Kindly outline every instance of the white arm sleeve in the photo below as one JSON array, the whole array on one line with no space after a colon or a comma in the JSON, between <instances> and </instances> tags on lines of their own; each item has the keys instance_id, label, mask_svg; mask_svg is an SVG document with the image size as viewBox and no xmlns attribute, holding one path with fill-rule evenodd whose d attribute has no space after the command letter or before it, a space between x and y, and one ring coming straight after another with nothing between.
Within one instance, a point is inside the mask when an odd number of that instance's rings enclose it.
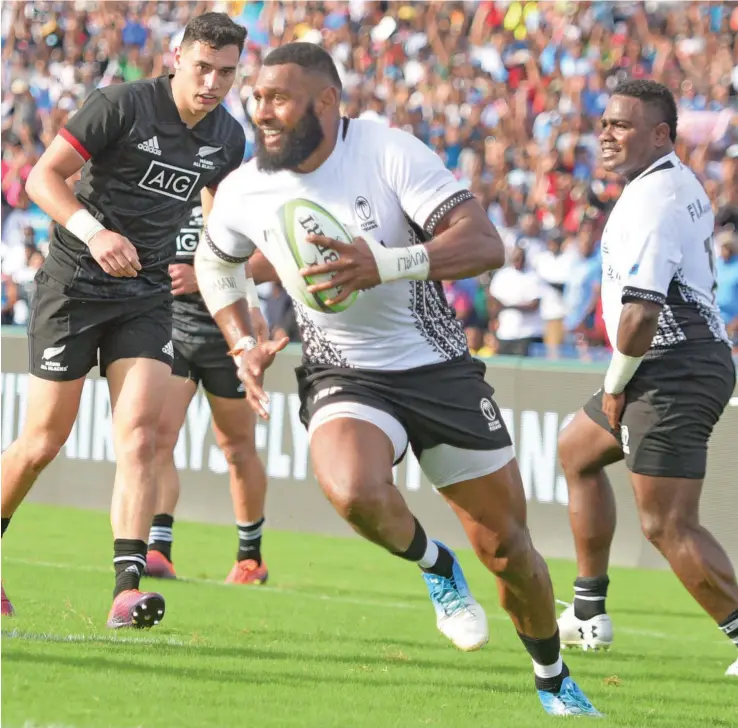
<instances>
[{"instance_id":1,"label":"white arm sleeve","mask_svg":"<svg viewBox=\"0 0 738 728\"><path fill-rule=\"evenodd\" d=\"M208 217L195 257L195 270L199 288L208 309L213 316L222 309L233 303L246 297L248 290L245 263L257 248L243 229L239 219L242 207L234 197L235 187L232 182L234 175L230 175L221 185L215 196L212 209Z\"/></svg>"},{"instance_id":2,"label":"white arm sleeve","mask_svg":"<svg viewBox=\"0 0 738 728\"><path fill-rule=\"evenodd\" d=\"M407 215L424 233L428 239L434 235L437 226L447 213L459 204L474 197L472 193L461 185L444 165L439 156L413 135L400 129L387 129L382 158L383 174L398 198L401 206Z\"/></svg>"},{"instance_id":3,"label":"white arm sleeve","mask_svg":"<svg viewBox=\"0 0 738 728\"><path fill-rule=\"evenodd\" d=\"M200 292L209 311L212 316L224 308L246 297L247 291L247 279L244 264L227 262L213 251L203 238L198 247L195 257L195 271Z\"/></svg>"},{"instance_id":4,"label":"white arm sleeve","mask_svg":"<svg viewBox=\"0 0 738 728\"><path fill-rule=\"evenodd\" d=\"M622 303L640 300L649 301L661 305L665 303L669 286L682 262L681 233L673 199L669 198L662 203L654 205L654 200L644 200L642 204L635 208L628 228L629 248L632 252L628 272L623 281Z\"/></svg>"},{"instance_id":5,"label":"white arm sleeve","mask_svg":"<svg viewBox=\"0 0 738 728\"><path fill-rule=\"evenodd\" d=\"M244 195L239 195L239 169L223 181L215 194L212 207L207 219L201 244L206 243L214 255L229 263L245 263L256 250L256 246L247 233L245 223L248 217L245 207L247 202Z\"/></svg>"}]
</instances>

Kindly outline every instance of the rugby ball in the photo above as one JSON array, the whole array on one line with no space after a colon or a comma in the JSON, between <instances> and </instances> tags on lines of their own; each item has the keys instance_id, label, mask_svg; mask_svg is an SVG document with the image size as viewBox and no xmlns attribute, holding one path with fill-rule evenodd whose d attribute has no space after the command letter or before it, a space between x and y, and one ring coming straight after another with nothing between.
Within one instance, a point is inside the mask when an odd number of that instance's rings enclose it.
<instances>
[{"instance_id":1,"label":"rugby ball","mask_svg":"<svg viewBox=\"0 0 738 728\"><path fill-rule=\"evenodd\" d=\"M283 238L287 245L292 258L298 270L311 265L330 262L339 258L336 251L316 245L307 241L307 236L311 234L322 235L347 244L352 244L353 237L332 214L318 204L305 199L293 199L281 206L277 213L278 224ZM340 286L313 294L303 288L301 297L306 305L315 310L327 313L337 313L345 310L353 304L358 296L358 291L353 292L345 301L333 306L327 306L326 301L340 294ZM304 279L306 286L324 282L331 279L332 275L309 276Z\"/></svg>"}]
</instances>

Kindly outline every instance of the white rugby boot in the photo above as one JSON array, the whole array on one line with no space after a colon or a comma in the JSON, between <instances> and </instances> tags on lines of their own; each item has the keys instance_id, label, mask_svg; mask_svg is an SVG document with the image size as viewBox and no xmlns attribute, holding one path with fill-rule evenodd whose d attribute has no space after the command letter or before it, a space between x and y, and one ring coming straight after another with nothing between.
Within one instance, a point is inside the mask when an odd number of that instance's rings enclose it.
<instances>
[{"instance_id":1,"label":"white rugby boot","mask_svg":"<svg viewBox=\"0 0 738 728\"><path fill-rule=\"evenodd\" d=\"M475 651L487 644L489 637L489 630L485 612L472 595L460 564L452 550L437 540L438 545L450 552L454 560L451 579L425 572L423 577L436 613L437 627L457 648L463 651Z\"/></svg>"},{"instance_id":2,"label":"white rugby boot","mask_svg":"<svg viewBox=\"0 0 738 728\"><path fill-rule=\"evenodd\" d=\"M598 615L587 620L581 620L576 618L573 603L563 611L558 620L560 636L562 647L579 648L583 650L609 650L613 640L613 630L611 618L606 614Z\"/></svg>"}]
</instances>

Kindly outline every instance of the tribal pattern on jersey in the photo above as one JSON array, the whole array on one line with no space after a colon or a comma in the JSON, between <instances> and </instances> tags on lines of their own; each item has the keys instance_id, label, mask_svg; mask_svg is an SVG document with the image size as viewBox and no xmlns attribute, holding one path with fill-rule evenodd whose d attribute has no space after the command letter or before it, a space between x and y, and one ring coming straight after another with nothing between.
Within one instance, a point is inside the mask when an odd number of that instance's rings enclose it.
<instances>
[{"instance_id":1,"label":"tribal pattern on jersey","mask_svg":"<svg viewBox=\"0 0 738 728\"><path fill-rule=\"evenodd\" d=\"M652 349L661 349L670 348L688 339L679 325L672 309L667 303L662 308L659 314L657 332L652 341Z\"/></svg>"},{"instance_id":2,"label":"tribal pattern on jersey","mask_svg":"<svg viewBox=\"0 0 738 728\"><path fill-rule=\"evenodd\" d=\"M338 367L349 367L348 363L339 349L327 339L323 333L309 317L305 315L305 311L303 305L297 301L293 301L296 319L300 332L303 348L303 357L306 362L313 364L325 364Z\"/></svg>"},{"instance_id":3,"label":"tribal pattern on jersey","mask_svg":"<svg viewBox=\"0 0 738 728\"><path fill-rule=\"evenodd\" d=\"M467 350L467 341L461 324L456 318L454 312L447 302L440 283L425 281L412 281L410 288L410 306L416 328L432 348L446 360L463 356Z\"/></svg>"},{"instance_id":4,"label":"tribal pattern on jersey","mask_svg":"<svg viewBox=\"0 0 738 728\"><path fill-rule=\"evenodd\" d=\"M718 308L715 304L708 304L696 296L694 291L685 280L681 269L678 269L676 281L679 293L683 301L681 307L684 311L684 315L691 325L703 329L706 325L715 341L722 341L729 345L731 344ZM704 335L700 337L705 339Z\"/></svg>"}]
</instances>

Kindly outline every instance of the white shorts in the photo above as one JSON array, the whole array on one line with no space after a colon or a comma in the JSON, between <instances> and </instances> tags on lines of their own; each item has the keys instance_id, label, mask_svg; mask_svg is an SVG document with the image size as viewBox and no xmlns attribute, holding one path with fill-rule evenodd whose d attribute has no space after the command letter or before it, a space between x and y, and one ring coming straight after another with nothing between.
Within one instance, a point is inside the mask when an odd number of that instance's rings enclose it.
<instances>
[{"instance_id":1,"label":"white shorts","mask_svg":"<svg viewBox=\"0 0 738 728\"><path fill-rule=\"evenodd\" d=\"M419 459L421 469L430 482L437 488L441 488L496 472L515 458L513 445L494 450L477 450L465 449L445 444L441 444L423 451ZM341 401L327 404L318 410L311 419L308 430L309 439L321 425L334 420L345 418L369 422L384 432L392 444L394 451L394 459L397 463L403 458L408 446L408 435L402 424L389 413L359 402Z\"/></svg>"}]
</instances>

